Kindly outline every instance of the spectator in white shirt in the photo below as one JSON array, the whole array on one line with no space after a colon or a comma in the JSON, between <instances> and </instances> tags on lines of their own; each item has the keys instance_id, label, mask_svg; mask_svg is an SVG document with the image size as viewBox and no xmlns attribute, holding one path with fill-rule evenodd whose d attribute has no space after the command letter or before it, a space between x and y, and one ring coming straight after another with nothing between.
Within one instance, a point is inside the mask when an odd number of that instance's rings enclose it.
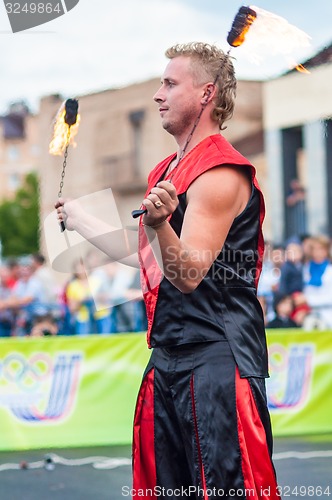
<instances>
[{"instance_id":1,"label":"spectator in white shirt","mask_svg":"<svg viewBox=\"0 0 332 500\"><path fill-rule=\"evenodd\" d=\"M313 314L321 321L325 324L326 328L332 328L332 267L330 257L330 241L328 237L322 236L312 237L311 244L312 259L305 265L304 272L304 284L305 282L304 292L307 302L311 309Z\"/></svg>"}]
</instances>

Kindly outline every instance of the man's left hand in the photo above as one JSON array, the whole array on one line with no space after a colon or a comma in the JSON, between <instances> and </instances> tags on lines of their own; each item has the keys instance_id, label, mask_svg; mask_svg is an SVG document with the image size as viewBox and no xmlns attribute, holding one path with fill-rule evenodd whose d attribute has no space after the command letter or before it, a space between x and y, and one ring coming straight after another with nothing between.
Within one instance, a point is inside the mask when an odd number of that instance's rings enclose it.
<instances>
[{"instance_id":1,"label":"man's left hand","mask_svg":"<svg viewBox=\"0 0 332 500\"><path fill-rule=\"evenodd\" d=\"M148 226L153 226L157 225L168 218L176 209L179 203L175 187L170 181L161 181L153 188L148 196L143 201L143 205L146 207L147 211L143 218L143 223Z\"/></svg>"}]
</instances>

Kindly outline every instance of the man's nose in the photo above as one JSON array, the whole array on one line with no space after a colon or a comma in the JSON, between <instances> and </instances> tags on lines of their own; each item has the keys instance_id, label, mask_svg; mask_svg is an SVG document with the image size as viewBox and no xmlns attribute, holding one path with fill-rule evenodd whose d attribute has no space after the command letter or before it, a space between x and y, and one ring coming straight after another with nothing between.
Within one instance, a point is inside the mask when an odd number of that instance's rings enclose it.
<instances>
[{"instance_id":1,"label":"man's nose","mask_svg":"<svg viewBox=\"0 0 332 500\"><path fill-rule=\"evenodd\" d=\"M162 92L162 87L160 87L160 88L153 97L153 100L158 103L162 102L166 99L165 98Z\"/></svg>"}]
</instances>

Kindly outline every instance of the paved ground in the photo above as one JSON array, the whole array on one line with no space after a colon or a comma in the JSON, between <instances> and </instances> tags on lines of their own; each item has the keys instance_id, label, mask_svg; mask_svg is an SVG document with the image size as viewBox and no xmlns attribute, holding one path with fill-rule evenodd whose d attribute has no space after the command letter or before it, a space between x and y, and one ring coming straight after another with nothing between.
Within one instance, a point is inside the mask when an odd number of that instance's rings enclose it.
<instances>
[{"instance_id":1,"label":"paved ground","mask_svg":"<svg viewBox=\"0 0 332 500\"><path fill-rule=\"evenodd\" d=\"M332 497L332 436L319 436L321 437L301 438L283 438L275 439L275 446L274 461L277 472L278 482L282 491L282 496L284 500L291 498L298 499L307 499L319 498L322 500L327 500Z\"/></svg>"},{"instance_id":2,"label":"paved ground","mask_svg":"<svg viewBox=\"0 0 332 500\"><path fill-rule=\"evenodd\" d=\"M120 447L87 448L59 450L39 450L19 452L0 452L0 500L124 500L129 489L131 480L130 447ZM279 438L275 440L275 464L284 500L292 498L311 500L316 497L325 500L332 499L332 436L327 436L300 438ZM91 463L83 465L73 465L73 461L94 456L115 457L125 459L123 465L113 469L95 469ZM56 463L53 470L46 470L44 466L44 458L47 453L53 453L67 460L67 465ZM27 469L20 468L8 470L4 470L11 463L18 467L25 462L29 465Z\"/></svg>"}]
</instances>

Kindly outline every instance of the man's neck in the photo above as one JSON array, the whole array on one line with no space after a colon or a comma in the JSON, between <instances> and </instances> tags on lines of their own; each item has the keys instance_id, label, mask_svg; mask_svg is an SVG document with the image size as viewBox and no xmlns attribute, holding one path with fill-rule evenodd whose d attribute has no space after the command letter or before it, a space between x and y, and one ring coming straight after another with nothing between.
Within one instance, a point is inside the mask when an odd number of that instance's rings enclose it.
<instances>
[{"instance_id":1,"label":"man's neck","mask_svg":"<svg viewBox=\"0 0 332 500\"><path fill-rule=\"evenodd\" d=\"M192 131L192 126L189 131L187 131L179 137L174 137L178 145L177 160L181 159L193 149L197 145L206 138L212 135L218 134L220 132L218 124L213 123L212 125L208 126L205 124L199 124L195 130L188 144L187 143L189 137Z\"/></svg>"}]
</instances>

